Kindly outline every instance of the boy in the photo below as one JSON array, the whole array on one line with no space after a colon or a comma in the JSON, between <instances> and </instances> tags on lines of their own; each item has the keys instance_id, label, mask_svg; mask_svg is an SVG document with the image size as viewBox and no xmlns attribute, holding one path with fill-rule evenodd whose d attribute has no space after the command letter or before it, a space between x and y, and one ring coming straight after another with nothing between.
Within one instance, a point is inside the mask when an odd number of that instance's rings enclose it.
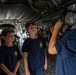
<instances>
[{"instance_id":1,"label":"boy","mask_svg":"<svg viewBox=\"0 0 76 75\"><path fill-rule=\"evenodd\" d=\"M42 37L40 35L39 37L35 34L37 34L37 27L35 22L30 22L32 21L28 22L27 22L25 26L26 29L29 34L29 38L27 38L24 42L22 49L22 52L24 52L24 66L26 75L44 75L44 68L46 71L47 67L47 57L45 52L44 54L44 50L46 47L46 45Z\"/></svg>"},{"instance_id":2,"label":"boy","mask_svg":"<svg viewBox=\"0 0 76 75\"><path fill-rule=\"evenodd\" d=\"M63 25L63 23L60 19L55 25L53 30L51 38L49 44L48 52L51 54L57 54L57 58L56 69L56 75L76 75L76 29L71 29L70 31L66 32L66 33L62 38L58 40L58 36L59 32L61 29Z\"/></svg>"},{"instance_id":3,"label":"boy","mask_svg":"<svg viewBox=\"0 0 76 75\"><path fill-rule=\"evenodd\" d=\"M21 55L18 47L12 43L14 41L15 37L14 34L15 36L14 32L15 33L13 29L9 28L5 28L4 30L3 28L2 35L4 37L5 43L1 46L0 47L0 69L1 67L0 71L0 75L19 75L19 68L18 70L20 63L20 59L21 61L22 57Z\"/></svg>"}]
</instances>

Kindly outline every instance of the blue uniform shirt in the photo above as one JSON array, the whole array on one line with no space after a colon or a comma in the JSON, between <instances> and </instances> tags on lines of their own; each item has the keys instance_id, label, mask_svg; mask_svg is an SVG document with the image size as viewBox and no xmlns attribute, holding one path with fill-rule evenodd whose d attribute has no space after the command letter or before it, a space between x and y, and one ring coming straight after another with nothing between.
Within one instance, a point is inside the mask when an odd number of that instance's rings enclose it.
<instances>
[{"instance_id":1,"label":"blue uniform shirt","mask_svg":"<svg viewBox=\"0 0 76 75\"><path fill-rule=\"evenodd\" d=\"M62 38L63 39L58 40L55 46L56 46L57 52L58 52L57 57L57 62L56 71L56 75L76 75L76 29L72 29L66 33Z\"/></svg>"},{"instance_id":2,"label":"blue uniform shirt","mask_svg":"<svg viewBox=\"0 0 76 75\"><path fill-rule=\"evenodd\" d=\"M28 58L29 68L33 70L37 67L43 67L44 65L44 49L46 46L46 45L42 37L39 37L36 39L27 38L24 42L22 49L22 52L28 52Z\"/></svg>"},{"instance_id":3,"label":"blue uniform shirt","mask_svg":"<svg viewBox=\"0 0 76 75\"><path fill-rule=\"evenodd\" d=\"M3 46L0 47L0 64L4 64L12 73L14 69L16 65L16 64L18 61L18 60L22 59L22 57L20 53L19 48L15 45L11 46L13 47L8 47L3 45ZM0 75L8 75L6 74L5 74L0 68ZM17 74L19 73L18 71Z\"/></svg>"}]
</instances>

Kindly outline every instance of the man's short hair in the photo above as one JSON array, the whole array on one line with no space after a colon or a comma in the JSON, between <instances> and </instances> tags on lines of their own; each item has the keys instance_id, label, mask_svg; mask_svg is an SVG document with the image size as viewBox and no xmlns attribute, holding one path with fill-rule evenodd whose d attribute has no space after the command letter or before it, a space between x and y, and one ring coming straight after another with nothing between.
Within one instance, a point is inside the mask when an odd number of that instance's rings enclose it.
<instances>
[{"instance_id":1,"label":"man's short hair","mask_svg":"<svg viewBox=\"0 0 76 75\"><path fill-rule=\"evenodd\" d=\"M30 27L28 26L35 25L37 24L33 21L28 21L25 25L26 30Z\"/></svg>"},{"instance_id":2,"label":"man's short hair","mask_svg":"<svg viewBox=\"0 0 76 75\"><path fill-rule=\"evenodd\" d=\"M4 28L1 33L2 36L5 36L9 33L15 33L14 29L12 28Z\"/></svg>"}]
</instances>

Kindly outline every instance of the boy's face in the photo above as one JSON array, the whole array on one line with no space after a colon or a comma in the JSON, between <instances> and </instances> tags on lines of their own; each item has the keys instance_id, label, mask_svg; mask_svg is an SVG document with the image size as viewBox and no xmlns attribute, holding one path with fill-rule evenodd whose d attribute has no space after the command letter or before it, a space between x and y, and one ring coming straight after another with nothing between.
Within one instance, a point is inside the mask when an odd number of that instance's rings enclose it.
<instances>
[{"instance_id":1,"label":"boy's face","mask_svg":"<svg viewBox=\"0 0 76 75\"><path fill-rule=\"evenodd\" d=\"M37 26L35 25L30 25L27 31L31 34L36 34L37 32Z\"/></svg>"},{"instance_id":2,"label":"boy's face","mask_svg":"<svg viewBox=\"0 0 76 75\"><path fill-rule=\"evenodd\" d=\"M7 43L11 42L12 43L13 42L15 38L15 34L13 33L7 33L6 37L5 35L4 38L5 42L9 42Z\"/></svg>"}]
</instances>

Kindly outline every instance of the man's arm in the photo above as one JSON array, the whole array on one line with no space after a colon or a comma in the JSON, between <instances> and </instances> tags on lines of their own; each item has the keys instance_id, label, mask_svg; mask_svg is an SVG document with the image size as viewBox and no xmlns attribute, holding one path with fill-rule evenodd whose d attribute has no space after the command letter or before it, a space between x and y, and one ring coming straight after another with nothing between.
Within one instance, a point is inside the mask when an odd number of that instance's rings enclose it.
<instances>
[{"instance_id":1,"label":"man's arm","mask_svg":"<svg viewBox=\"0 0 76 75\"><path fill-rule=\"evenodd\" d=\"M0 68L8 75L16 75L12 73L4 64L0 64Z\"/></svg>"},{"instance_id":2,"label":"man's arm","mask_svg":"<svg viewBox=\"0 0 76 75\"><path fill-rule=\"evenodd\" d=\"M52 35L49 43L48 52L51 54L57 54L57 49L56 51L55 45L57 41L59 32L62 27L63 21L62 23L60 19L56 24L55 23L54 29L52 33Z\"/></svg>"},{"instance_id":3,"label":"man's arm","mask_svg":"<svg viewBox=\"0 0 76 75\"><path fill-rule=\"evenodd\" d=\"M30 75L30 73L28 65L28 53L26 52L24 52L24 57L23 58L24 62L24 66L26 75Z\"/></svg>"},{"instance_id":4,"label":"man's arm","mask_svg":"<svg viewBox=\"0 0 76 75\"><path fill-rule=\"evenodd\" d=\"M46 49L44 50L45 56L45 60L44 69L46 70L48 66L47 57Z\"/></svg>"},{"instance_id":5,"label":"man's arm","mask_svg":"<svg viewBox=\"0 0 76 75\"><path fill-rule=\"evenodd\" d=\"M20 59L16 64L16 65L13 72L14 73L16 74L18 69L20 65Z\"/></svg>"}]
</instances>

